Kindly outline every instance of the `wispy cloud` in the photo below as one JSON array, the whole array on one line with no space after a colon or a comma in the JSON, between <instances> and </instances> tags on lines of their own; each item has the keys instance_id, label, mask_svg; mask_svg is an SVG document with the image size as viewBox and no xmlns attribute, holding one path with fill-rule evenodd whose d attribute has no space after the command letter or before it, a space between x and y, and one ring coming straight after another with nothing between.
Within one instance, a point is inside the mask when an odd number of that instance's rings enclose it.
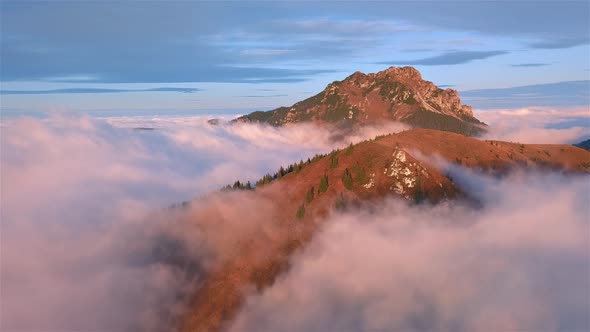
<instances>
[{"instance_id":1,"label":"wispy cloud","mask_svg":"<svg viewBox=\"0 0 590 332\"><path fill-rule=\"evenodd\" d=\"M590 104L590 80L583 80L581 81L568 81L506 88L470 90L461 92L461 98L467 103L479 108L510 108L534 106L577 106Z\"/></svg>"},{"instance_id":2,"label":"wispy cloud","mask_svg":"<svg viewBox=\"0 0 590 332\"><path fill-rule=\"evenodd\" d=\"M421 29L414 25L391 20L373 20L347 19L349 20L326 18L320 18L291 21L275 21L274 26L289 33L304 34L313 34L338 35L349 38L350 34L359 35L376 34L393 33L405 31L413 31Z\"/></svg>"},{"instance_id":3,"label":"wispy cloud","mask_svg":"<svg viewBox=\"0 0 590 332\"><path fill-rule=\"evenodd\" d=\"M97 2L80 4L52 2L19 3L13 1L4 5L3 10L10 15L3 15L2 62L2 81L49 80L53 81L118 83L143 82L166 84L180 82L257 82L261 80L291 82L305 80L319 73L291 73L270 68L281 68L286 58L298 64L301 69L354 66L353 58L361 56L371 63L379 61L397 45L410 49L444 50L478 44L482 41L492 49L503 49L507 39L535 48L558 48L579 45L588 41L588 4L584 2L517 2L502 6L480 1L473 3L396 2L394 7L391 3L372 2L368 4L356 2L340 3L336 6L328 2L316 4L311 12L305 4L292 2L268 3L256 7L249 3L235 3L230 11L224 3L180 1L163 6L158 3L144 3L140 11L131 4L118 1L116 5ZM462 52L414 61L406 60L400 62L430 65L464 63L487 55ZM107 15L115 9L121 16ZM76 30L64 30L64 26L75 26ZM132 23L120 17L134 17ZM425 44L414 44L427 39ZM489 19L481 19L483 13Z\"/></svg>"},{"instance_id":4,"label":"wispy cloud","mask_svg":"<svg viewBox=\"0 0 590 332\"><path fill-rule=\"evenodd\" d=\"M530 47L536 49L555 49L568 48L581 45L588 44L590 40L587 35L583 37L574 38L556 39L543 40L529 44Z\"/></svg>"},{"instance_id":5,"label":"wispy cloud","mask_svg":"<svg viewBox=\"0 0 590 332\"><path fill-rule=\"evenodd\" d=\"M147 92L169 92L192 93L200 91L202 89L194 88L159 87L161 88L137 89L117 89L95 88L70 88L62 89L40 90L0 90L0 95L27 95L50 94L97 94L120 93Z\"/></svg>"},{"instance_id":6,"label":"wispy cloud","mask_svg":"<svg viewBox=\"0 0 590 332\"><path fill-rule=\"evenodd\" d=\"M377 64L396 65L423 65L427 66L448 65L454 65L467 63L476 60L484 59L500 55L506 54L509 52L496 50L498 51L457 51L449 52L436 56L413 60L396 60L377 62Z\"/></svg>"},{"instance_id":7,"label":"wispy cloud","mask_svg":"<svg viewBox=\"0 0 590 332\"><path fill-rule=\"evenodd\" d=\"M539 67L551 65L550 63L520 63L518 64L512 64L509 66L514 67Z\"/></svg>"},{"instance_id":8,"label":"wispy cloud","mask_svg":"<svg viewBox=\"0 0 590 332\"><path fill-rule=\"evenodd\" d=\"M283 55L292 52L292 50L286 49L248 49L240 51L242 52L239 53L246 56L272 56Z\"/></svg>"},{"instance_id":9,"label":"wispy cloud","mask_svg":"<svg viewBox=\"0 0 590 332\"><path fill-rule=\"evenodd\" d=\"M485 139L512 141L527 143L548 143L555 144L579 142L584 138L590 137L590 115L586 107L528 107L497 109L474 110L475 116L479 119L490 125L489 130L484 136Z\"/></svg>"},{"instance_id":10,"label":"wispy cloud","mask_svg":"<svg viewBox=\"0 0 590 332\"><path fill-rule=\"evenodd\" d=\"M284 97L289 96L286 94L277 94L273 95L248 95L238 96L236 97L245 98L267 98L280 97Z\"/></svg>"}]
</instances>

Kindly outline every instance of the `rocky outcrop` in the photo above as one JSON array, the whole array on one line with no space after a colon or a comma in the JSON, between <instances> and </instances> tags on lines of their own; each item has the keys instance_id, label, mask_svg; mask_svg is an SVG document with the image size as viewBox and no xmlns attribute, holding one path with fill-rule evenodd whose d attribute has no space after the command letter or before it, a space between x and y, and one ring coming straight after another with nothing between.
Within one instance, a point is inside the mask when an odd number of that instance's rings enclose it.
<instances>
[{"instance_id":1,"label":"rocky outcrop","mask_svg":"<svg viewBox=\"0 0 590 332\"><path fill-rule=\"evenodd\" d=\"M420 73L414 67L391 67L383 71L376 73L365 74L357 71L342 81L332 82L319 94L288 107L282 107L266 112L256 112L237 118L234 122L261 122L276 126L299 122L330 123L348 125L360 125L380 122L387 120L404 122L414 127L445 130L473 136L484 131L485 125L474 117L471 107L462 104L456 90L439 88L431 82L423 80Z\"/></svg>"}]
</instances>

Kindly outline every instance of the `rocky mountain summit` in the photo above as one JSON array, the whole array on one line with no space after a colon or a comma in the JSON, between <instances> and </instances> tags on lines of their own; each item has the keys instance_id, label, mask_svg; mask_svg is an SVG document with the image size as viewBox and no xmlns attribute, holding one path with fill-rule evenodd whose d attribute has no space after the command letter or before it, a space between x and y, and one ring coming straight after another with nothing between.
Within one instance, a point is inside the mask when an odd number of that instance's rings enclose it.
<instances>
[{"instance_id":1,"label":"rocky mountain summit","mask_svg":"<svg viewBox=\"0 0 590 332\"><path fill-rule=\"evenodd\" d=\"M417 128L435 129L459 133L466 135L476 135L485 131L485 125L474 117L471 107L462 104L456 90L439 88L431 82L423 80L420 73L414 67L391 67L381 72L366 74L357 71L343 80L330 83L323 91L312 97L296 103L290 107L282 107L269 111L259 111L237 118L233 122L254 122L265 123L275 126L283 126L291 123L312 122L320 125L328 123L344 126L360 125L378 123L386 120L403 122Z\"/></svg>"}]
</instances>

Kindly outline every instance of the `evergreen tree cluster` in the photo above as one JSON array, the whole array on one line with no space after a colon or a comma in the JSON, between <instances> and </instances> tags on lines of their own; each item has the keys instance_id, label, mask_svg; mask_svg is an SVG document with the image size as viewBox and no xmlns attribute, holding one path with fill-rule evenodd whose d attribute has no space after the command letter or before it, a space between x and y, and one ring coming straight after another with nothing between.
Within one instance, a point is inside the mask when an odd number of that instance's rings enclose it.
<instances>
[{"instance_id":1,"label":"evergreen tree cluster","mask_svg":"<svg viewBox=\"0 0 590 332\"><path fill-rule=\"evenodd\" d=\"M318 189L318 195L327 191L328 185L328 179L327 175L323 175L320 180L320 181Z\"/></svg>"},{"instance_id":2,"label":"evergreen tree cluster","mask_svg":"<svg viewBox=\"0 0 590 332\"><path fill-rule=\"evenodd\" d=\"M249 181L245 183L239 181L235 181L233 185L229 185L229 184L222 188L222 190L226 191L235 190L252 190L253 188L250 182L251 181Z\"/></svg>"},{"instance_id":3,"label":"evergreen tree cluster","mask_svg":"<svg viewBox=\"0 0 590 332\"><path fill-rule=\"evenodd\" d=\"M329 155L327 154L315 154L313 157L291 164L286 167L281 166L274 174L268 173L263 176L263 177L256 181L254 186L251 185L249 181L245 183L237 181L232 185L227 185L221 188L224 190L251 190L256 187L260 187L267 184L288 174L294 172L298 173L307 165L311 164ZM338 166L338 159L336 156L340 149L336 149L329 153L330 159L330 168L333 169ZM320 180L320 188L318 188L318 194L327 190L327 176L323 176L326 178ZM350 154L353 146L351 142L345 153ZM325 180L325 188L322 188L322 180Z\"/></svg>"},{"instance_id":4,"label":"evergreen tree cluster","mask_svg":"<svg viewBox=\"0 0 590 332\"><path fill-rule=\"evenodd\" d=\"M354 175L354 180L358 182L364 182L366 177L365 169L360 167L359 163L358 162L354 164L352 168L352 172Z\"/></svg>"},{"instance_id":5,"label":"evergreen tree cluster","mask_svg":"<svg viewBox=\"0 0 590 332\"><path fill-rule=\"evenodd\" d=\"M333 169L337 167L338 165L338 157L337 159L336 155L338 151L339 150L335 150L330 153L330 168Z\"/></svg>"},{"instance_id":6,"label":"evergreen tree cluster","mask_svg":"<svg viewBox=\"0 0 590 332\"><path fill-rule=\"evenodd\" d=\"M299 220L303 219L305 215L305 208L303 204L301 205L300 205L296 213L296 218Z\"/></svg>"},{"instance_id":7,"label":"evergreen tree cluster","mask_svg":"<svg viewBox=\"0 0 590 332\"><path fill-rule=\"evenodd\" d=\"M428 193L422 190L421 178L419 175L416 180L416 187L414 195L414 199L415 203L419 204L423 202L428 199Z\"/></svg>"},{"instance_id":8,"label":"evergreen tree cluster","mask_svg":"<svg viewBox=\"0 0 590 332\"><path fill-rule=\"evenodd\" d=\"M285 175L294 172L298 173L305 166L317 161L326 156L325 154L317 154L312 157L313 158L309 158L305 161L301 160L299 162L288 165L286 168L282 166L273 174L268 173L256 182L256 187L262 186L271 182L274 180L282 178Z\"/></svg>"},{"instance_id":9,"label":"evergreen tree cluster","mask_svg":"<svg viewBox=\"0 0 590 332\"><path fill-rule=\"evenodd\" d=\"M304 217L305 211L305 204L311 203L315 197L316 194L314 186L311 186L306 192L305 200L303 204L300 205L296 213L296 217L299 221ZM323 175L320 179L320 182L318 187L317 194L318 195L327 191L328 187L328 179L327 175Z\"/></svg>"},{"instance_id":10,"label":"evergreen tree cluster","mask_svg":"<svg viewBox=\"0 0 590 332\"><path fill-rule=\"evenodd\" d=\"M306 194L306 198L305 199L306 203L310 203L313 199L315 194L315 191L313 185L307 192Z\"/></svg>"},{"instance_id":11,"label":"evergreen tree cluster","mask_svg":"<svg viewBox=\"0 0 590 332\"><path fill-rule=\"evenodd\" d=\"M352 154L353 149L353 145L351 142L350 144L345 151L345 155L348 156L351 154Z\"/></svg>"},{"instance_id":12,"label":"evergreen tree cluster","mask_svg":"<svg viewBox=\"0 0 590 332\"><path fill-rule=\"evenodd\" d=\"M346 168L341 178L343 184L346 189L351 190L352 188L353 182L352 175L347 168Z\"/></svg>"},{"instance_id":13,"label":"evergreen tree cluster","mask_svg":"<svg viewBox=\"0 0 590 332\"><path fill-rule=\"evenodd\" d=\"M326 154L315 154L312 158L308 158L306 161L300 160L299 162L288 165L286 168L282 166L273 174L268 173L261 178L255 182L255 186L252 186L249 181L245 183L237 181L232 185L227 185L221 188L224 190L251 190L255 187L259 187L281 178L285 175L294 172L298 173L305 166L313 163L328 155Z\"/></svg>"}]
</instances>

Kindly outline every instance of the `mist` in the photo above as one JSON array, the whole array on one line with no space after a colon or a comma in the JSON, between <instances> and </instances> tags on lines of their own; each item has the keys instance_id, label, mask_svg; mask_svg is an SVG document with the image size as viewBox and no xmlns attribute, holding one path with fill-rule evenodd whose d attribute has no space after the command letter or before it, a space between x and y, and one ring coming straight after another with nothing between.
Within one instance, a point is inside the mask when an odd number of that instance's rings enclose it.
<instances>
[{"instance_id":1,"label":"mist","mask_svg":"<svg viewBox=\"0 0 590 332\"><path fill-rule=\"evenodd\" d=\"M569 178L553 174L514 174L499 180L456 169L453 176L463 176L463 182L478 186L483 208L475 208L456 202L449 202L436 206L412 206L392 198L375 207L333 214L305 250L292 259L291 270L261 294L251 294L246 304L229 331L422 331L442 330L463 331L581 331L590 329L590 223L589 218L590 180L588 176Z\"/></svg>"},{"instance_id":2,"label":"mist","mask_svg":"<svg viewBox=\"0 0 590 332\"><path fill-rule=\"evenodd\" d=\"M2 244L2 327L8 330L168 330L175 317L182 313L184 300L198 285L204 272L230 255L233 242L264 226L260 211L272 211L272 204L238 193L209 194L236 180L255 180L283 165L381 134L405 128L397 124L362 129L336 141L330 132L310 126L275 128L251 124L211 126L205 117L175 118L126 118L94 119L86 117L55 116L45 120L24 118L3 121L1 134ZM199 197L188 209L171 209L167 207ZM132 129L143 126L156 128L148 131ZM243 215L261 216L247 221Z\"/></svg>"},{"instance_id":3,"label":"mist","mask_svg":"<svg viewBox=\"0 0 590 332\"><path fill-rule=\"evenodd\" d=\"M9 330L169 330L185 311L188 298L200 285L205 274L235 254L236 244L252 236L272 238L273 226L265 221L278 206L249 192L216 192L219 187L238 179L252 181L282 165L405 127L395 124L368 128L342 136L308 125L279 128L248 124L211 126L205 117L179 118L113 118L102 120L81 117L54 117L46 120L22 119L2 121L2 263L2 328ZM503 179L489 178L454 166L447 171L482 204L475 206L459 202L447 202L437 206L413 205L394 199L345 211L333 211L309 245L292 257L290 270L262 293L247 293L246 304L228 329L232 331L421 330L588 330L590 284L589 225L590 178L549 174L513 174ZM172 208L168 206L195 198L189 206ZM148 131L132 129L141 126L156 128Z\"/></svg>"},{"instance_id":4,"label":"mist","mask_svg":"<svg viewBox=\"0 0 590 332\"><path fill-rule=\"evenodd\" d=\"M501 109L475 110L474 112L477 117L489 125L488 131L483 135L482 139L500 140L533 144L569 144L576 143L589 138L590 130L588 123L590 116L587 106L581 107L563 107L559 108L543 107L526 107L511 109Z\"/></svg>"}]
</instances>

